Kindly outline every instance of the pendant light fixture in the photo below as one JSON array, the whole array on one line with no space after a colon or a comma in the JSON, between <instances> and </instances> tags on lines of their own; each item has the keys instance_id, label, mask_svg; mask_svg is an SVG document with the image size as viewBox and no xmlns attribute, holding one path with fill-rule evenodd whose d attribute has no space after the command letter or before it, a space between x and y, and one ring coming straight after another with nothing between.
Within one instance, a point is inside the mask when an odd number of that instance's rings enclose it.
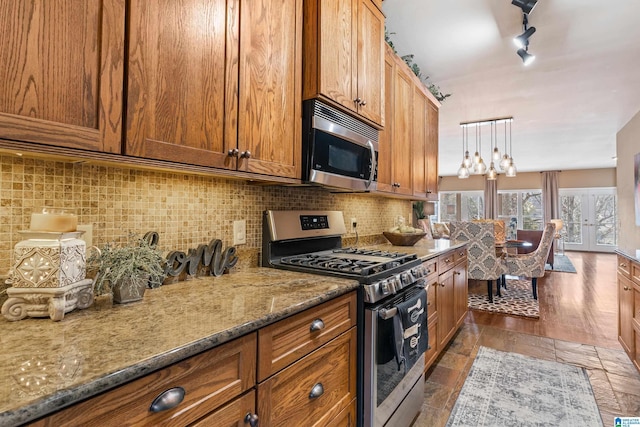
<instances>
[{"instance_id":1,"label":"pendant light fixture","mask_svg":"<svg viewBox=\"0 0 640 427\"><path fill-rule=\"evenodd\" d=\"M497 148L497 139L496 141L496 145L494 146L494 128L497 126L492 121L491 126L491 146L494 147L492 157L491 161L490 166L487 172L487 180L497 180L497 172L494 165L494 159L497 152L498 157L498 161L500 158L500 154Z\"/></svg>"},{"instance_id":2,"label":"pendant light fixture","mask_svg":"<svg viewBox=\"0 0 640 427\"><path fill-rule=\"evenodd\" d=\"M511 128L512 116L502 118L460 123L462 129L463 141L462 146L463 158L458 173L458 177L462 179L468 178L473 173L486 175L488 180L496 180L498 173L496 165L502 170L507 172L507 176L515 176L516 172L515 163L511 155L511 138L509 135L509 150L507 150L507 123L509 123L510 133L511 136ZM484 161L482 155L482 125L490 125L489 168ZM475 126L476 136L476 151L473 157L469 157L468 144L468 130L470 126ZM502 156L498 147L498 138L497 133L499 124L504 124L505 137L504 142L504 153Z\"/></svg>"},{"instance_id":3,"label":"pendant light fixture","mask_svg":"<svg viewBox=\"0 0 640 427\"><path fill-rule=\"evenodd\" d=\"M517 173L516 167L512 156L512 142L511 121L509 124L509 146L510 144L509 152L510 156L509 157L509 164L506 170L505 176L509 177L515 177Z\"/></svg>"},{"instance_id":4,"label":"pendant light fixture","mask_svg":"<svg viewBox=\"0 0 640 427\"><path fill-rule=\"evenodd\" d=\"M487 167L481 155L481 154L479 154L479 159L477 164L476 165L476 172L481 175L485 174L487 169ZM478 131L477 138L478 136L479 152L481 153L482 151L481 130L481 129L478 125L477 127Z\"/></svg>"},{"instance_id":5,"label":"pendant light fixture","mask_svg":"<svg viewBox=\"0 0 640 427\"><path fill-rule=\"evenodd\" d=\"M462 143L463 159L460 167L458 170L458 179L464 179L468 178L470 174L469 169L467 165L467 159L470 166L471 160L469 156L468 147L469 145L465 146L465 132L466 128L464 126L462 129L462 137L463 145ZM468 143L468 134L467 136L467 145Z\"/></svg>"}]
</instances>

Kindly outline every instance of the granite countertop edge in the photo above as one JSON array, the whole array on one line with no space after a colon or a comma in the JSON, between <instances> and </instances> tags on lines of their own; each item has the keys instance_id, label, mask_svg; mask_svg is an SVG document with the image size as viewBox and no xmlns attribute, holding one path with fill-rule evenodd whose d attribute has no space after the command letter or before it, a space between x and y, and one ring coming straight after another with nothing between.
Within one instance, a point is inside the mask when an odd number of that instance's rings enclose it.
<instances>
[{"instance_id":1,"label":"granite countertop edge","mask_svg":"<svg viewBox=\"0 0 640 427\"><path fill-rule=\"evenodd\" d=\"M615 253L637 262L640 262L640 249L632 248L634 249L624 248L616 248Z\"/></svg>"},{"instance_id":2,"label":"granite countertop edge","mask_svg":"<svg viewBox=\"0 0 640 427\"><path fill-rule=\"evenodd\" d=\"M278 311L238 325L164 352L142 361L113 372L107 373L100 377L87 382L57 391L14 410L10 410L0 413L0 426L18 426L38 419L129 382L197 354L256 331L260 328L357 289L360 285L354 281L347 285L342 284L335 289L329 290Z\"/></svg>"}]
</instances>

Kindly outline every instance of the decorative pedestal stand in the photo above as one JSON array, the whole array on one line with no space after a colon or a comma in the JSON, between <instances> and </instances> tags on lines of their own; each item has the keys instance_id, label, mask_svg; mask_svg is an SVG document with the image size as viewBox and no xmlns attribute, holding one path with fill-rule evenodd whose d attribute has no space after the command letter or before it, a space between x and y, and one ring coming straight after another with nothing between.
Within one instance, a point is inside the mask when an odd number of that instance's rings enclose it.
<instances>
[{"instance_id":1,"label":"decorative pedestal stand","mask_svg":"<svg viewBox=\"0 0 640 427\"><path fill-rule=\"evenodd\" d=\"M15 257L16 261L12 277L12 287L7 289L8 300L2 306L1 313L9 320L19 320L28 317L48 317L56 321L62 320L65 314L76 308L85 309L93 303L92 279L86 279L86 243L78 237L84 232L50 232L20 231L28 238L15 245Z\"/></svg>"}]
</instances>

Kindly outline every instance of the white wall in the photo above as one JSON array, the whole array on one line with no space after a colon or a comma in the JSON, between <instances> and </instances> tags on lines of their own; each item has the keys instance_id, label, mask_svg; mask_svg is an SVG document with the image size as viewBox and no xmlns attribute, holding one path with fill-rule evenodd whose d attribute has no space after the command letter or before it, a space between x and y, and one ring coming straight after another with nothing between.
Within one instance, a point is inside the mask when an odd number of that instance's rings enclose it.
<instances>
[{"instance_id":1,"label":"white wall","mask_svg":"<svg viewBox=\"0 0 640 427\"><path fill-rule=\"evenodd\" d=\"M634 250L640 247L640 227L635 224L634 183L634 158L635 154L640 153L640 111L617 133L617 184L619 231L619 248L629 250Z\"/></svg>"}]
</instances>

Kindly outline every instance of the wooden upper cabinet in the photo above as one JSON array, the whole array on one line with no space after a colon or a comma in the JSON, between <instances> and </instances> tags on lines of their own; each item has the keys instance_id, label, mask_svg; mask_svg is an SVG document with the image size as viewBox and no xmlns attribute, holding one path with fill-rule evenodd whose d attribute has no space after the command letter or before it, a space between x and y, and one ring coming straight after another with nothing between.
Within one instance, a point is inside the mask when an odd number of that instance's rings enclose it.
<instances>
[{"instance_id":1,"label":"wooden upper cabinet","mask_svg":"<svg viewBox=\"0 0 640 427\"><path fill-rule=\"evenodd\" d=\"M96 151L119 153L121 148L123 80L124 65L125 0L90 0L84 1L60 0L44 0L22 1L0 1L0 15L3 27L0 45L0 138Z\"/></svg>"},{"instance_id":2,"label":"wooden upper cabinet","mask_svg":"<svg viewBox=\"0 0 640 427\"><path fill-rule=\"evenodd\" d=\"M426 153L425 153L427 165L426 166L426 181L427 199L431 201L438 201L438 155L439 133L439 108L433 102L429 101L427 111L427 132Z\"/></svg>"},{"instance_id":3,"label":"wooden upper cabinet","mask_svg":"<svg viewBox=\"0 0 640 427\"><path fill-rule=\"evenodd\" d=\"M377 191L382 192L393 192L393 184L392 163L393 159L392 152L392 144L393 122L392 117L394 109L393 104L394 97L393 88L394 84L395 62L391 55L385 55L385 95L384 99L385 103L385 126L383 130L379 132L379 137L377 173Z\"/></svg>"},{"instance_id":4,"label":"wooden upper cabinet","mask_svg":"<svg viewBox=\"0 0 640 427\"><path fill-rule=\"evenodd\" d=\"M395 194L412 195L412 159L414 155L412 151L411 129L413 86L411 78L397 68L394 78L394 98L392 144L392 173L394 190Z\"/></svg>"},{"instance_id":5,"label":"wooden upper cabinet","mask_svg":"<svg viewBox=\"0 0 640 427\"><path fill-rule=\"evenodd\" d=\"M302 0L249 0L242 3L240 23L241 28L238 138L239 162L238 169L247 172L301 179L301 136L302 36Z\"/></svg>"},{"instance_id":6,"label":"wooden upper cabinet","mask_svg":"<svg viewBox=\"0 0 640 427\"><path fill-rule=\"evenodd\" d=\"M235 169L236 158L227 154L236 147L237 129L238 43L239 0L159 0L151 2L143 0L130 0L130 26L127 113L126 154L136 156L199 165Z\"/></svg>"},{"instance_id":7,"label":"wooden upper cabinet","mask_svg":"<svg viewBox=\"0 0 640 427\"><path fill-rule=\"evenodd\" d=\"M342 106L368 120L379 128L384 125L384 43L384 15L370 0L310 0L304 2L304 26L303 99L309 99L319 96Z\"/></svg>"},{"instance_id":8,"label":"wooden upper cabinet","mask_svg":"<svg viewBox=\"0 0 640 427\"><path fill-rule=\"evenodd\" d=\"M413 105L413 114L411 128L411 138L412 144L411 149L413 164L413 171L412 175L413 183L412 188L413 194L416 198L423 199L427 197L426 181L427 169L426 147L428 130L427 129L428 101L420 86L414 86L412 107Z\"/></svg>"}]
</instances>

